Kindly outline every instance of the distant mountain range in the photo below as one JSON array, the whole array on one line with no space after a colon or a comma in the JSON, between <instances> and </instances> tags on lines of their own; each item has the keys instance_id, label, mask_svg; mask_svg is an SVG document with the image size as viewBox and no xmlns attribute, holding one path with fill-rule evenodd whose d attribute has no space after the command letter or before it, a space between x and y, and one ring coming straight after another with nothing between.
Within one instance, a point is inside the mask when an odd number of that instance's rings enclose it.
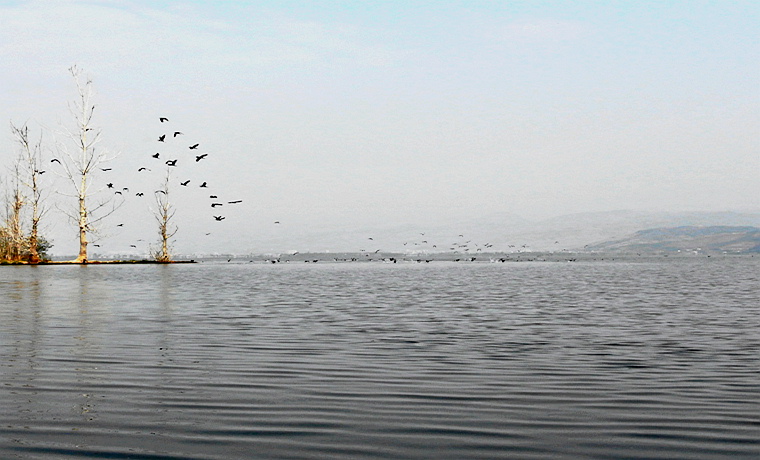
<instances>
[{"instance_id":1,"label":"distant mountain range","mask_svg":"<svg viewBox=\"0 0 760 460\"><path fill-rule=\"evenodd\" d=\"M472 251L487 246L489 252L541 251L582 251L591 248L615 250L625 250L626 245L647 244L639 247L641 251L677 247L681 249L692 246L720 250L733 251L735 247L747 252L753 248L751 228L760 228L760 213L718 212L661 212L615 211L607 212L571 214L538 221L531 221L509 213L490 214L464 220L453 215L446 223L432 222L428 224L412 223L371 227L347 226L325 222L320 227L278 228L278 232L252 230L227 241L218 241L220 248L238 248L237 254L257 254L298 252L353 252L381 250L385 252L446 252L460 244L468 244ZM680 228L695 228L724 228L713 235L669 237L664 235L665 229ZM661 245L652 238L658 231L663 233ZM674 242L671 247L664 243L670 237ZM731 230L727 227L739 227L745 230ZM736 242L729 236L736 233ZM190 253L178 247L178 252ZM687 245L674 244L678 240ZM715 244L708 244L708 239Z\"/></svg>"},{"instance_id":2,"label":"distant mountain range","mask_svg":"<svg viewBox=\"0 0 760 460\"><path fill-rule=\"evenodd\" d=\"M612 251L656 253L661 252L731 253L760 253L760 228L749 226L683 226L671 228L657 228L638 231L626 238L587 246L585 250L607 252Z\"/></svg>"}]
</instances>

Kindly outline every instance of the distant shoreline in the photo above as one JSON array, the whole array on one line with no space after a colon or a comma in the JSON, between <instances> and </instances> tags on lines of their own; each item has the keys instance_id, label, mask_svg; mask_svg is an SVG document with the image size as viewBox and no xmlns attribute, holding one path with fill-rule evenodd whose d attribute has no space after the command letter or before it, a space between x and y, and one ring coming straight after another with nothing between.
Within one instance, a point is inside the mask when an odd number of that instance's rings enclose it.
<instances>
[{"instance_id":1,"label":"distant shoreline","mask_svg":"<svg viewBox=\"0 0 760 460\"><path fill-rule=\"evenodd\" d=\"M144 259L142 260L93 260L85 262L77 262L69 260L63 261L43 261L38 263L20 262L10 262L4 261L0 262L0 265L81 265L93 265L116 264L124 264L122 265L131 264L158 264L162 265L169 264L181 264L198 263L194 260L181 260L164 262Z\"/></svg>"}]
</instances>

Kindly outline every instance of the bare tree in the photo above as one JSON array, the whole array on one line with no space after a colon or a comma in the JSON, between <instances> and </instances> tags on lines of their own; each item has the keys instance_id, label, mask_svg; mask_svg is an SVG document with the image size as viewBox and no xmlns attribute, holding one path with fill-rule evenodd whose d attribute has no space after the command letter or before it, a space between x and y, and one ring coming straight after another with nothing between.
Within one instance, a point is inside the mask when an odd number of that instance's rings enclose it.
<instances>
[{"instance_id":1,"label":"bare tree","mask_svg":"<svg viewBox=\"0 0 760 460\"><path fill-rule=\"evenodd\" d=\"M171 176L170 171L167 167L167 172L162 186L155 192L156 208L153 212L158 225L159 240L160 248L152 253L157 262L171 262L170 244L169 240L177 233L178 227L172 223L172 219L175 213L175 209L171 204L169 198L170 189L169 187Z\"/></svg>"},{"instance_id":2,"label":"bare tree","mask_svg":"<svg viewBox=\"0 0 760 460\"><path fill-rule=\"evenodd\" d=\"M6 196L6 212L5 225L2 230L4 242L4 259L13 262L19 262L26 247L26 243L21 222L21 212L25 203L25 199L21 191L20 178L20 163L16 162L13 168L14 175L11 187Z\"/></svg>"},{"instance_id":3,"label":"bare tree","mask_svg":"<svg viewBox=\"0 0 760 460\"><path fill-rule=\"evenodd\" d=\"M77 212L68 215L78 225L79 245L79 253L74 263L87 263L88 234L96 232L96 224L111 214L123 203L123 199L117 203L114 195L96 200L94 196L98 191L91 192L92 179L101 164L114 158L108 151L97 148L101 138L101 130L92 126L92 121L96 106L93 102L94 93L91 79L83 77L82 71L76 66L72 66L69 71L74 79L77 90L77 98L68 106L75 121L75 129L64 132L69 142L59 144L58 150L61 154L61 162L65 175L72 184L76 192L72 197L76 197L78 205Z\"/></svg>"},{"instance_id":4,"label":"bare tree","mask_svg":"<svg viewBox=\"0 0 760 460\"><path fill-rule=\"evenodd\" d=\"M28 259L30 263L39 263L41 260L38 250L39 244L39 224L41 217L45 214L45 210L42 205L42 191L40 185L40 180L41 176L45 171L41 169L42 157L42 135L36 143L30 143L27 125L17 127L11 123L11 131L16 141L21 147L19 162L23 164L26 171L24 183L31 192L29 204L31 204L32 210L30 231L28 239L28 249L29 255ZM16 171L18 178L19 167Z\"/></svg>"}]
</instances>

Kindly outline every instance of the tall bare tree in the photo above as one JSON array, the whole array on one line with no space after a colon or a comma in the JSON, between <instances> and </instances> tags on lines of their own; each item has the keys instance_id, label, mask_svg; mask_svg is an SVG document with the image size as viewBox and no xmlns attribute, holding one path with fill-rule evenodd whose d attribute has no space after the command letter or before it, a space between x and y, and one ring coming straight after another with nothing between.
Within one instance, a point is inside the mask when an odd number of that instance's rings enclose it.
<instances>
[{"instance_id":1,"label":"tall bare tree","mask_svg":"<svg viewBox=\"0 0 760 460\"><path fill-rule=\"evenodd\" d=\"M25 198L22 194L20 180L20 172L21 166L17 160L13 167L13 181L11 184L11 189L7 191L6 200L6 211L5 224L2 231L5 242L4 253L4 259L8 261L19 262L26 248L25 239L22 226L21 212L25 203Z\"/></svg>"},{"instance_id":2,"label":"tall bare tree","mask_svg":"<svg viewBox=\"0 0 760 460\"><path fill-rule=\"evenodd\" d=\"M42 135L35 143L30 143L28 130L28 126L17 127L11 123L11 130L14 138L21 148L19 162L24 165L25 172L24 177L24 183L31 192L29 203L32 208L31 222L28 239L28 248L29 254L28 261L31 263L39 263L41 260L38 250L39 244L39 221L46 212L42 205L42 190L40 186L40 181L41 175L45 172L42 168ZM21 171L17 168L17 175Z\"/></svg>"},{"instance_id":3,"label":"tall bare tree","mask_svg":"<svg viewBox=\"0 0 760 460\"><path fill-rule=\"evenodd\" d=\"M170 189L169 185L171 178L170 170L167 167L167 172L163 183L159 189L155 192L156 208L153 212L158 225L159 241L160 246L153 254L154 258L159 262L168 262L172 261L170 249L170 239L178 232L178 227L171 222L175 213L175 209L171 204L169 199Z\"/></svg>"},{"instance_id":4,"label":"tall bare tree","mask_svg":"<svg viewBox=\"0 0 760 460\"><path fill-rule=\"evenodd\" d=\"M101 129L93 127L92 120L97 106L93 103L94 93L91 79L84 77L82 71L76 66L72 66L69 71L74 79L77 90L77 98L68 106L75 122L74 129L66 129L64 133L69 142L59 144L58 150L61 155L61 164L68 179L72 184L76 192L72 196L77 198L77 212L68 215L78 225L79 245L79 253L74 262L87 264L88 235L97 231L96 224L111 214L123 203L123 199L117 202L114 195L98 199L94 195L98 192L90 190L93 178L99 169L99 166L115 157L106 150L97 148L101 138Z\"/></svg>"}]
</instances>

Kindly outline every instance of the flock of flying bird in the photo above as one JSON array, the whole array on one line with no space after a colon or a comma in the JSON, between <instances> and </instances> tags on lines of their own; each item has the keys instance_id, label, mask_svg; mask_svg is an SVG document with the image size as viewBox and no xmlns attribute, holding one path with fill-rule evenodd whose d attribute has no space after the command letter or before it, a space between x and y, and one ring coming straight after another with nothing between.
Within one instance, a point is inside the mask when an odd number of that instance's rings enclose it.
<instances>
[{"instance_id":1,"label":"flock of flying bird","mask_svg":"<svg viewBox=\"0 0 760 460\"><path fill-rule=\"evenodd\" d=\"M178 167L179 163L185 161L179 158L162 158L162 152L157 152L151 155L151 159L162 161L169 168ZM215 194L210 194L209 199L211 200L210 207L213 209L226 205L233 205L241 203L243 200L230 200L225 203ZM198 163L207 158L210 154L206 153L195 154L200 145L199 143L194 143L188 146L189 151L193 151L194 163ZM112 189L114 194L124 197L130 191L128 187L116 187L113 181L105 184L106 189ZM212 211L212 216L215 221L220 222L227 218L223 215L215 215L216 213ZM181 131L173 131L169 141L184 135ZM179 182L179 186L189 187L191 179L185 179ZM167 134L162 134L157 138L158 142L167 143ZM137 169L138 174L145 171L149 172L153 170L145 166L142 166ZM198 185L200 188L209 189L208 181L204 181ZM161 124L169 122L169 119L165 117L160 117L159 120ZM146 196L144 192L136 191L135 197L141 197ZM108 172L113 169L104 167L99 169L104 172ZM54 158L50 162L61 164L60 159ZM156 190L154 194L167 193L163 190ZM123 227L124 223L118 223L116 227ZM130 244L130 248L137 248L136 244ZM100 244L91 244L96 247L100 247ZM37 171L41 174L46 171ZM192 161L192 157L187 161ZM141 239L137 242L145 240ZM210 232L205 234L210 235Z\"/></svg>"},{"instance_id":2,"label":"flock of flying bird","mask_svg":"<svg viewBox=\"0 0 760 460\"><path fill-rule=\"evenodd\" d=\"M210 205L212 209L223 206L225 203L219 202L219 197L214 194L210 194L209 199L213 200ZM176 167L180 159L167 159L163 162L169 167ZM197 155L194 154L194 162L198 163L208 157L209 153L204 153ZM180 131L174 131L170 139L174 139L185 134ZM221 221L227 218L222 215L211 215L215 221ZM158 138L158 142L166 143L167 134L161 134ZM198 142L188 146L188 150L197 150L200 145ZM178 183L184 187L188 187L191 180L187 179ZM242 202L242 200L230 200L225 204L232 205L237 204ZM161 124L169 122L169 119L165 117L160 117L159 120ZM161 152L151 155L152 158L161 160ZM198 186L201 188L208 188L208 182L204 181ZM144 167L140 167L137 172L150 169ZM163 193L163 191L159 190L155 193Z\"/></svg>"},{"instance_id":3,"label":"flock of flying bird","mask_svg":"<svg viewBox=\"0 0 760 460\"><path fill-rule=\"evenodd\" d=\"M429 251L440 252L448 250L455 253L468 254L472 254L487 251L494 246L490 243L484 243L480 244L472 241L472 239L464 240L464 234L459 234L457 241L447 244L441 244L433 243L428 241L429 239L423 231L415 240L404 242L403 244L408 252L425 252ZM380 253L382 249L371 250L361 249L360 252L367 256ZM374 237L369 237L368 241L374 241ZM510 248L514 248L516 245L509 245ZM527 248L527 245L523 245L522 248Z\"/></svg>"},{"instance_id":4,"label":"flock of flying bird","mask_svg":"<svg viewBox=\"0 0 760 460\"><path fill-rule=\"evenodd\" d=\"M460 240L440 247L436 244L432 244L426 239L418 238L419 241L410 241L402 243L410 249L414 246L419 246L422 251L433 250L443 251L447 249L456 253L467 254L471 255L485 251L493 247L489 242L481 245L470 240L464 241L464 234L458 234ZM227 205L239 204L243 200L232 200L222 203L217 194L209 194L211 202L209 206L213 209ZM179 158L171 158L163 159L160 151L150 156L155 160L161 160L169 168L177 167L180 160ZM108 182L105 186L109 189L114 189L114 194L123 195L129 192L129 187L115 188L114 182ZM195 163L199 163L208 157L208 153L197 154L193 153ZM361 249L360 251L366 257L380 253L381 249L371 250ZM217 215L212 211L213 220L220 222L227 218L223 215ZM166 143L168 134L162 134L157 138L157 142ZM179 186L188 187L192 180L186 179L179 182ZM172 131L171 140L183 135L182 131ZM188 146L188 150L195 151L199 148L200 143L195 143ZM197 187L209 189L208 181L203 181ZM151 171L148 167L143 166L137 169L138 172ZM161 124L169 122L168 118L160 116L159 120ZM59 159L53 158L50 163L61 163ZM135 196L144 197L144 192L136 192ZM104 172L112 171L112 168L99 168ZM154 194L167 193L163 190L155 190ZM522 249L527 249L528 245L521 245ZM123 227L124 223L120 223L116 227ZM425 233L419 233L420 237L425 237ZM370 236L367 241L375 241ZM508 248L516 248L511 243ZM136 248L132 243L129 247ZM101 245L93 244L93 246L99 247ZM280 224L276 220L274 224ZM521 248L516 251L521 252ZM210 232L205 234L210 235Z\"/></svg>"}]
</instances>

